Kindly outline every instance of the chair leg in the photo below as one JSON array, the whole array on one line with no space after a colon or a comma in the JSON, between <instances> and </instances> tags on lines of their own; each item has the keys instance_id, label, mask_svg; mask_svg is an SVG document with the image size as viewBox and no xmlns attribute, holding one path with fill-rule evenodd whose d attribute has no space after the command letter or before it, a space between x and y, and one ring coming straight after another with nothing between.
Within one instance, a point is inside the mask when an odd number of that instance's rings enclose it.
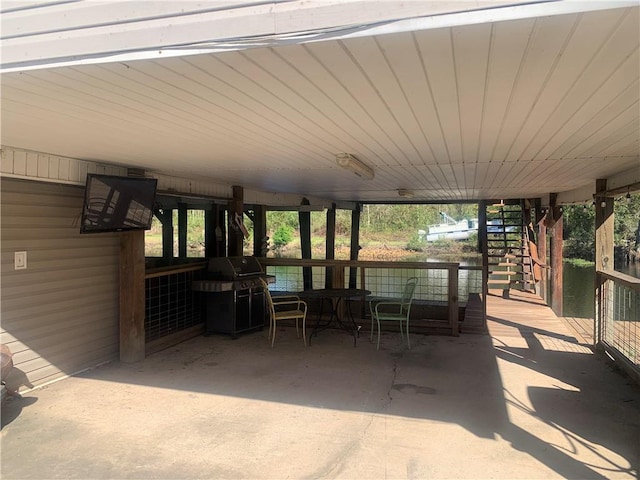
<instances>
[{"instance_id":1,"label":"chair leg","mask_svg":"<svg viewBox=\"0 0 640 480\"><path fill-rule=\"evenodd\" d=\"M299 328L299 320L298 318L294 319L296 320L296 333L298 339L300 337Z\"/></svg>"},{"instance_id":2,"label":"chair leg","mask_svg":"<svg viewBox=\"0 0 640 480\"><path fill-rule=\"evenodd\" d=\"M380 324L379 317L376 317L377 325L377 350L379 350L380 338Z\"/></svg>"},{"instance_id":3,"label":"chair leg","mask_svg":"<svg viewBox=\"0 0 640 480\"><path fill-rule=\"evenodd\" d=\"M273 333L273 318L270 317L269 320L268 341L272 341L271 340Z\"/></svg>"},{"instance_id":4,"label":"chair leg","mask_svg":"<svg viewBox=\"0 0 640 480\"><path fill-rule=\"evenodd\" d=\"M410 344L409 329L409 319L407 316L406 325L406 332L408 348L409 349L411 348Z\"/></svg>"},{"instance_id":5,"label":"chair leg","mask_svg":"<svg viewBox=\"0 0 640 480\"><path fill-rule=\"evenodd\" d=\"M371 318L370 337L370 342L374 341L373 340L373 336L374 318L375 316L372 308L370 307L371 314Z\"/></svg>"},{"instance_id":6,"label":"chair leg","mask_svg":"<svg viewBox=\"0 0 640 480\"><path fill-rule=\"evenodd\" d=\"M304 346L307 347L306 327L306 317L302 317L302 328L303 336Z\"/></svg>"},{"instance_id":7,"label":"chair leg","mask_svg":"<svg viewBox=\"0 0 640 480\"><path fill-rule=\"evenodd\" d=\"M274 346L275 339L277 328L276 318L273 318L273 332L271 340L271 345L273 349Z\"/></svg>"}]
</instances>

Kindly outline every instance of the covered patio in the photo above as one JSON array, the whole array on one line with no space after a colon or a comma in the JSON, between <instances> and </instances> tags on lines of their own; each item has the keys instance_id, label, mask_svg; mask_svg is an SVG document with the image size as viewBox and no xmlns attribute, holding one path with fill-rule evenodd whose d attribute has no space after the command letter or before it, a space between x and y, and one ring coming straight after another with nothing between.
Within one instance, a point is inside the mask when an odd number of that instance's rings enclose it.
<instances>
[{"instance_id":1,"label":"covered patio","mask_svg":"<svg viewBox=\"0 0 640 480\"><path fill-rule=\"evenodd\" d=\"M271 349L262 330L233 340L224 335L204 336L200 318L176 344L152 351L145 329L146 279L150 278L143 231L81 235L79 230L87 174L156 178L159 194L153 213L163 221L163 261L186 261L187 210L196 207L206 211L205 257L233 256L244 252L244 216L255 219L254 256L261 256L266 210L295 210L307 234L310 212L322 209L334 227L336 210L350 210L354 232L365 203L478 203L481 214L509 200L532 207L528 214L549 254L553 285L562 284L562 206L576 203L595 209L597 290L600 311L615 311L613 281L637 304L638 281L621 278L612 270L614 198L640 191L638 85L639 13L637 1L588 2L546 1L427 2L373 1L66 2L10 1L2 2L1 136L1 342L11 347L15 367L35 388L2 403L2 478L637 478L639 465L640 407L638 385L575 336L551 309L532 297L488 295L488 248L485 241L481 274L482 329L458 336L457 275L447 276L448 337L415 333L410 351L392 332L385 332L378 352L364 329L359 342L339 331L323 331L307 349L286 326ZM345 272L354 269L359 245L353 233ZM334 261L335 237L327 236L326 260ZM174 257L173 213L177 216L178 257ZM317 261L303 251L301 262ZM555 291L550 303L563 304Z\"/></svg>"},{"instance_id":2,"label":"covered patio","mask_svg":"<svg viewBox=\"0 0 640 480\"><path fill-rule=\"evenodd\" d=\"M306 349L292 328L283 328L272 350L265 334L243 336L234 341L225 336L198 337L131 364L111 363L26 394L22 400L9 400L3 411L2 478L575 478L637 479L640 456L638 448L640 408L638 386L576 339L575 334L547 307L523 294L509 300L491 294L488 298L489 334L454 337L414 335L409 351L393 333L384 333L380 352L362 335L355 349L344 331L325 331ZM522 302L525 308L512 309L513 301Z\"/></svg>"}]
</instances>

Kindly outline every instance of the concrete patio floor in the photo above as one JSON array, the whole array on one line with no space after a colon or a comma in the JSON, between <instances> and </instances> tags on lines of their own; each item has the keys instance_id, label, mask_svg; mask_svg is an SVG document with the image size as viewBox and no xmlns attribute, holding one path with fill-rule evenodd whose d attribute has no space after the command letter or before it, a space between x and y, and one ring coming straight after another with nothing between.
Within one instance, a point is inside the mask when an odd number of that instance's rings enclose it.
<instances>
[{"instance_id":1,"label":"concrete patio floor","mask_svg":"<svg viewBox=\"0 0 640 480\"><path fill-rule=\"evenodd\" d=\"M282 328L272 350L263 331L232 340L224 336L198 337L132 364L108 364L25 394L23 398L3 402L1 475L3 479L44 478L272 479L325 478L364 479L405 478L539 479L544 478L637 478L640 461L640 389L601 355L596 355L570 335L558 319L519 336L515 318L503 319L496 313L491 320L496 333L455 337L412 335L412 350L407 350L396 334L384 334L379 352L364 333L354 349L352 338L340 331L322 331L306 349L292 328Z\"/></svg>"}]
</instances>

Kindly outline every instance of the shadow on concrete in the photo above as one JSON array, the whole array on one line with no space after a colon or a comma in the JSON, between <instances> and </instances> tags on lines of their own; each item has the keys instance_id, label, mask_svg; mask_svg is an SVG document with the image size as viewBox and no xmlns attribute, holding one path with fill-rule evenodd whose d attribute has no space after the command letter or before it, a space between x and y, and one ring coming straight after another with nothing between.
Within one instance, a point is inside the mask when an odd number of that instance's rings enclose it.
<instances>
[{"instance_id":1,"label":"shadow on concrete","mask_svg":"<svg viewBox=\"0 0 640 480\"><path fill-rule=\"evenodd\" d=\"M609 478L606 473L629 474L632 478L637 475L640 467L640 390L636 384L603 355L593 355L591 346L580 343L573 337L543 329L527 326L495 317L489 317L491 321L520 329L520 337L526 341L527 348L508 346L496 341L495 353L498 359L529 369L558 381L553 387L527 386L528 405L505 396L507 403L559 431L565 438L571 448L553 445L560 455L565 448L569 454L580 448L590 451L593 456L601 459L599 470L604 471L604 478ZM549 339L569 344L567 348L582 347L581 351L568 351L545 348L540 338ZM597 446L605 446L626 460L628 464L601 455ZM589 464L584 464L586 471L577 477L553 468L567 478L594 478Z\"/></svg>"},{"instance_id":2,"label":"shadow on concrete","mask_svg":"<svg viewBox=\"0 0 640 480\"><path fill-rule=\"evenodd\" d=\"M37 397L31 396L26 397L22 396L20 397L10 397L6 398L2 401L0 422L1 424L0 430L14 421L22 412L23 408L30 406L37 402Z\"/></svg>"},{"instance_id":3,"label":"shadow on concrete","mask_svg":"<svg viewBox=\"0 0 640 480\"><path fill-rule=\"evenodd\" d=\"M514 452L527 454L532 472L539 472L540 464L564 478L609 478L605 468L620 475L638 473L637 435L640 431L638 390L592 355L547 351L539 343L517 348L495 342L490 336L471 335L456 338L414 335L411 350L407 350L397 335L385 334L379 352L363 333L354 349L353 338L341 331L327 330L314 339L313 347L305 348L293 329L282 328L274 348L269 347L265 332L242 336L236 340L223 336L197 337L132 364L108 364L49 387L62 390L76 379L82 391L60 396L59 402L91 402L103 405L93 414L108 415L111 408L137 401L160 416L171 415L162 400L183 391L179 401L194 402L204 394L239 399L250 399L294 407L288 418L294 418L299 407L365 414L373 418L429 420L429 432L437 436L452 435L445 425L459 425L478 440L442 438L456 449L461 462L475 462L473 452L486 450L488 441L507 450L489 467L504 472L513 467L505 464ZM38 442L38 433L25 430L31 423L25 419L24 425L11 424L20 440L3 446L3 457L22 451L22 463L32 455L48 456L33 445ZM607 455L594 465L555 440L555 433L595 455L612 450L626 461L610 461ZM69 408L68 424L75 422L78 406L57 403L57 416ZM25 467L3 461L3 473L9 478ZM85 456L82 447L69 448L65 455ZM140 397L135 386L151 387L152 393ZM287 429L287 416L273 429ZM217 404L210 399L207 408L215 409ZM247 416L247 424L262 420ZM568 384L574 387L571 391L556 384ZM355 443L363 432L353 432ZM305 476L323 476L317 470ZM228 414L224 411L215 411L221 418ZM554 336L553 332L540 331L536 333ZM439 458L428 458L427 462L437 463ZM30 450L20 442L31 442ZM202 415L202 406L193 406ZM489 470L477 476L489 476Z\"/></svg>"}]
</instances>

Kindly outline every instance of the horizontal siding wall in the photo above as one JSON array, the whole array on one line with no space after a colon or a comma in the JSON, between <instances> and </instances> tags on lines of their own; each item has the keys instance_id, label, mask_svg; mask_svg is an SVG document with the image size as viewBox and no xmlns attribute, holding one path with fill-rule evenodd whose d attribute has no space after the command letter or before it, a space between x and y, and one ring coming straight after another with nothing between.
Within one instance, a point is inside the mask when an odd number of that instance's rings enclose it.
<instances>
[{"instance_id":1,"label":"horizontal siding wall","mask_svg":"<svg viewBox=\"0 0 640 480\"><path fill-rule=\"evenodd\" d=\"M1 341L9 346L14 355L14 365L26 374L31 383L37 386L117 358L119 351L119 261L120 238L118 234L79 235L79 223L84 191L83 187L2 178L0 182L1 196L1 330ZM14 255L16 251L27 251L27 270L14 270Z\"/></svg>"}]
</instances>

